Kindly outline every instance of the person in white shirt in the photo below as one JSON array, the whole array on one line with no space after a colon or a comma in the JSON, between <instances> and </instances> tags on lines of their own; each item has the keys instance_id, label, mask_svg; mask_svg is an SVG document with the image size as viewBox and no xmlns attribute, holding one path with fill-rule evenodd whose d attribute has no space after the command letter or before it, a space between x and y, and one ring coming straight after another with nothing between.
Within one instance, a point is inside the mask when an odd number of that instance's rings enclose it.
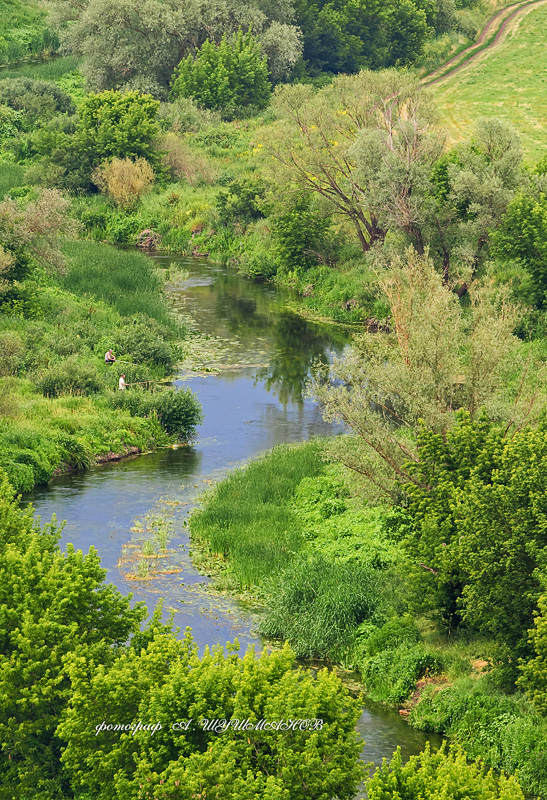
<instances>
[{"instance_id":1,"label":"person in white shirt","mask_svg":"<svg viewBox=\"0 0 547 800\"><path fill-rule=\"evenodd\" d=\"M110 364L115 363L116 359L111 349L109 349L105 354L105 364Z\"/></svg>"},{"instance_id":2,"label":"person in white shirt","mask_svg":"<svg viewBox=\"0 0 547 800\"><path fill-rule=\"evenodd\" d=\"M119 379L119 390L125 390L127 385L125 382L125 376L126 375L122 374Z\"/></svg>"}]
</instances>

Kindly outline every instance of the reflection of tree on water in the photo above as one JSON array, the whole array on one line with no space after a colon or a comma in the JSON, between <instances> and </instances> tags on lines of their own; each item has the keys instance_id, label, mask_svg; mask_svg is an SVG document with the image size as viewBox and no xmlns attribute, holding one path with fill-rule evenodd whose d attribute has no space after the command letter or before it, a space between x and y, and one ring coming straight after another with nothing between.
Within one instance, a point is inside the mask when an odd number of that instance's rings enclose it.
<instances>
[{"instance_id":1,"label":"reflection of tree on water","mask_svg":"<svg viewBox=\"0 0 547 800\"><path fill-rule=\"evenodd\" d=\"M283 404L290 402L302 403L303 393L312 363L317 360L326 365L330 360L330 353L333 348L342 349L348 338L344 332L333 328L311 323L289 312L283 312L276 320L272 329L274 344L270 357L270 364L256 374L255 381L264 382L267 390L275 393Z\"/></svg>"},{"instance_id":2,"label":"reflection of tree on water","mask_svg":"<svg viewBox=\"0 0 547 800\"><path fill-rule=\"evenodd\" d=\"M234 279L221 274L215 281L214 285L210 287L210 291L216 293L216 314L218 319L222 319L231 333L239 338L254 338L262 333L269 333L272 326L275 322L276 312L276 298L266 295L263 287L256 287L249 283L242 283L240 278Z\"/></svg>"}]
</instances>

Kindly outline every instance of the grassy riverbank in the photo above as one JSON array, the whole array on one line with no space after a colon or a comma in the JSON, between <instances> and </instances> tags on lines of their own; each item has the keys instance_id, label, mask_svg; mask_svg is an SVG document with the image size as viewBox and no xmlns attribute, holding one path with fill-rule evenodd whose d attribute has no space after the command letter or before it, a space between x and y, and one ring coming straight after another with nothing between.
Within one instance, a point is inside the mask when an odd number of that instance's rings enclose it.
<instances>
[{"instance_id":1,"label":"grassy riverbank","mask_svg":"<svg viewBox=\"0 0 547 800\"><path fill-rule=\"evenodd\" d=\"M139 253L118 251L106 245L75 241L65 246L66 274L56 278L39 269L19 287L19 295L0 317L0 463L17 491L27 491L34 485L47 482L55 472L73 468L87 468L96 461L163 446L191 434L201 419L199 405L190 391L168 390L165 384L182 355L186 329L170 316L161 280L147 257ZM104 364L104 353L112 347L120 362L109 367ZM118 380L121 373L132 387L129 392L118 392Z\"/></svg>"},{"instance_id":2,"label":"grassy riverbank","mask_svg":"<svg viewBox=\"0 0 547 800\"><path fill-rule=\"evenodd\" d=\"M445 635L409 603L407 557L400 543L403 532L399 511L364 503L347 471L322 459L324 444L317 440L298 445L281 446L233 474L213 488L189 522L197 560L213 572L224 589L256 593L269 608L260 629L267 638L287 641L301 658L325 659L359 671L366 694L373 700L402 708L412 726L445 734L464 747L470 758L480 758L486 765L512 773L516 771L525 790L547 797L547 724L522 692L508 694L500 688L491 666L496 657L495 642L469 634Z\"/></svg>"}]
</instances>

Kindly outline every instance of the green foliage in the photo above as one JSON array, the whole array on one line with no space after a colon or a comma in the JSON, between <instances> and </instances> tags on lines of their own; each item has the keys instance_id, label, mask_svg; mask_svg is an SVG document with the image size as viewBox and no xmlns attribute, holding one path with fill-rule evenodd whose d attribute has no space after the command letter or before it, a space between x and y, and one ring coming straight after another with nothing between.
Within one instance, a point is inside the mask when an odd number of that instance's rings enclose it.
<instances>
[{"instance_id":1,"label":"green foliage","mask_svg":"<svg viewBox=\"0 0 547 800\"><path fill-rule=\"evenodd\" d=\"M322 669L316 679L296 667L294 654L288 649L269 655L264 651L258 658L251 649L241 660L230 645L226 654L219 646L199 659L189 628L183 640L158 633L147 646L123 654L108 668L74 655L68 666L74 687L71 708L58 730L66 746L62 757L75 789L115 800L134 800L144 783L151 797L160 798L166 792L188 799L204 791L213 800L249 800L288 797L300 800L310 797L352 799L363 772L358 758L361 743L353 727L360 713L359 703L351 699L337 677ZM314 731L252 730L259 720L282 720L296 717L322 721ZM154 733L99 731L95 728L112 719L163 726ZM226 720L224 732L204 729L199 720ZM193 718L188 730L173 730L172 723ZM248 724L245 730L235 730L233 723L236 719Z\"/></svg>"},{"instance_id":2,"label":"green foliage","mask_svg":"<svg viewBox=\"0 0 547 800\"><path fill-rule=\"evenodd\" d=\"M276 217L272 229L273 238L277 257L280 267L280 272L304 272L318 264L322 259L326 236L330 221L328 216L322 216L312 209L310 197L305 195L297 199L286 212Z\"/></svg>"},{"instance_id":3,"label":"green foliage","mask_svg":"<svg viewBox=\"0 0 547 800\"><path fill-rule=\"evenodd\" d=\"M38 387L45 397L58 397L65 394L86 396L98 392L102 386L102 382L97 370L94 366L81 364L74 358L70 358L59 364L48 368L42 375L37 384Z\"/></svg>"},{"instance_id":4,"label":"green foliage","mask_svg":"<svg viewBox=\"0 0 547 800\"><path fill-rule=\"evenodd\" d=\"M411 644L406 642L398 647L390 648L357 662L367 694L372 700L393 705L398 705L408 698L415 689L417 680L424 675L435 675L442 671L442 662L437 653L419 644Z\"/></svg>"},{"instance_id":5,"label":"green foliage","mask_svg":"<svg viewBox=\"0 0 547 800\"><path fill-rule=\"evenodd\" d=\"M303 554L274 576L269 587L269 611L260 626L260 632L268 638L287 640L300 658L317 658L336 657L351 643L354 629L365 621L374 621L381 611L381 597L378 574L371 568L355 563L331 563L319 554Z\"/></svg>"},{"instance_id":6,"label":"green foliage","mask_svg":"<svg viewBox=\"0 0 547 800\"><path fill-rule=\"evenodd\" d=\"M72 114L76 111L74 104L69 95L64 92L53 83L29 78L19 77L21 78L8 78L0 81L0 103L5 104L16 111L21 112L25 130L31 130L38 121L46 121L59 114Z\"/></svg>"},{"instance_id":7,"label":"green foliage","mask_svg":"<svg viewBox=\"0 0 547 800\"><path fill-rule=\"evenodd\" d=\"M83 57L82 70L91 89L98 91L106 89L140 90L164 99L175 68L185 58L196 53L206 40L219 45L223 36L230 38L241 28L252 31L260 40L275 80L285 80L301 52L300 33L291 23L293 15L292 2L257 4L248 0L241 0L227 5L220 0L208 0L206 7L194 2L181 6L179 0L146 0L138 4L131 0L120 0L115 6L108 0L87 0L83 3L61 0L48 0L66 49ZM260 70L256 77L262 81Z\"/></svg>"},{"instance_id":8,"label":"green foliage","mask_svg":"<svg viewBox=\"0 0 547 800\"><path fill-rule=\"evenodd\" d=\"M432 4L407 1L401 3L385 2L381 3L374 0L356 0L349 2L342 0L317 0L313 2L296 0L297 22L303 32L304 42L303 60L309 73L313 75L323 71L331 73L353 73L364 67L376 69L382 67L412 63L420 53L431 31L423 6L431 8Z\"/></svg>"},{"instance_id":9,"label":"green foliage","mask_svg":"<svg viewBox=\"0 0 547 800\"><path fill-rule=\"evenodd\" d=\"M446 744L437 752L432 754L428 743L425 749L420 755L411 757L407 763L403 765L399 747L389 764L384 758L382 767L377 768L374 774L367 782L367 794L370 800L388 800L392 798L405 798L405 800L436 800L441 797L447 800L459 800L463 797L470 800L524 800L524 793L515 777L495 777L492 771L485 773L480 764L469 764L463 752L446 752Z\"/></svg>"},{"instance_id":10,"label":"green foliage","mask_svg":"<svg viewBox=\"0 0 547 800\"><path fill-rule=\"evenodd\" d=\"M69 545L63 554L57 544L60 532L55 522L41 529L34 521L32 506L22 511L13 499L13 490L2 476L0 495L0 552L0 608L1 624L0 647L0 730L8 758L3 759L0 769L2 785L12 796L53 797L66 782L60 760L60 742L56 730L72 691L64 659L68 656L110 663L118 647L123 647L129 635L137 631L144 616L142 606L130 607L130 601L109 585L104 585L105 570L101 569L97 554L92 547L87 557Z\"/></svg>"},{"instance_id":11,"label":"green foliage","mask_svg":"<svg viewBox=\"0 0 547 800\"><path fill-rule=\"evenodd\" d=\"M2 16L0 20L0 63L10 63L33 56L55 52L59 46L59 40L56 34L46 28L44 11L35 0L4 0L2 7Z\"/></svg>"},{"instance_id":12,"label":"green foliage","mask_svg":"<svg viewBox=\"0 0 547 800\"><path fill-rule=\"evenodd\" d=\"M110 398L111 407L125 409L135 416L147 417L156 415L163 429L170 435L175 435L181 440L186 440L195 433L196 426L203 421L201 406L196 397L189 388L178 390L174 389L155 393L140 392L133 389L125 392L115 392Z\"/></svg>"},{"instance_id":13,"label":"green foliage","mask_svg":"<svg viewBox=\"0 0 547 800\"><path fill-rule=\"evenodd\" d=\"M510 203L499 230L493 236L494 253L499 259L508 258L517 260L530 274L535 291L535 303L542 308L546 305L547 288L547 196L542 193L520 193Z\"/></svg>"},{"instance_id":14,"label":"green foliage","mask_svg":"<svg viewBox=\"0 0 547 800\"><path fill-rule=\"evenodd\" d=\"M216 204L221 222L241 225L264 217L265 204L266 182L259 176L254 174L230 182L226 190L219 191L216 198Z\"/></svg>"},{"instance_id":15,"label":"green foliage","mask_svg":"<svg viewBox=\"0 0 547 800\"><path fill-rule=\"evenodd\" d=\"M432 590L436 599L433 603L446 619L454 621L458 612L472 629L494 636L497 641L509 647L514 670L514 656L528 654L527 630L532 627L534 610L542 591L540 571L547 557L546 514L543 499L545 491L547 455L547 434L543 426L536 430L517 431L512 437L502 438L501 432L484 422L473 423L461 417L459 425L443 439L439 436L425 431L419 435L420 464L417 470L415 485L406 490L411 499L409 512L418 525L406 544L414 563L414 574L422 570L421 592L427 596Z\"/></svg>"},{"instance_id":16,"label":"green foliage","mask_svg":"<svg viewBox=\"0 0 547 800\"><path fill-rule=\"evenodd\" d=\"M171 333L169 329L150 320L139 320L135 318L132 324L124 326L116 331L109 339L110 348L122 359L124 355L128 355L132 361L142 364L155 364L163 366L168 373L174 368L178 354L174 345L168 341Z\"/></svg>"},{"instance_id":17,"label":"green foliage","mask_svg":"<svg viewBox=\"0 0 547 800\"><path fill-rule=\"evenodd\" d=\"M152 141L159 131L157 120L158 102L148 95L137 92L128 92L124 94L113 91L107 91L89 95L78 109L79 122L78 127L78 147L84 157L88 158L92 166L96 166L103 161L114 158L144 158L152 164L157 160Z\"/></svg>"},{"instance_id":18,"label":"green foliage","mask_svg":"<svg viewBox=\"0 0 547 800\"><path fill-rule=\"evenodd\" d=\"M533 649L534 657L525 662L521 663L521 675L518 681L519 685L527 690L535 708L543 715L547 717L547 596L544 592L539 598L533 627L529 632L530 643Z\"/></svg>"},{"instance_id":19,"label":"green foliage","mask_svg":"<svg viewBox=\"0 0 547 800\"><path fill-rule=\"evenodd\" d=\"M190 55L180 63L175 71L172 87L173 97L191 97L200 105L213 110L219 110L232 117L238 116L241 111L249 108L260 109L267 105L270 94L270 84L268 80L268 69L265 57L261 53L260 45L249 29L245 35L240 27L235 39L231 43L225 35L218 46L208 38L194 57Z\"/></svg>"},{"instance_id":20,"label":"green foliage","mask_svg":"<svg viewBox=\"0 0 547 800\"><path fill-rule=\"evenodd\" d=\"M161 157L155 148L154 139L159 131L157 116L159 103L150 96L135 91L122 94L112 91L87 95L78 108L78 116L54 118L31 135L31 143L34 153L41 157L40 169L51 172L49 180L69 189L93 188L91 173L100 163L115 158L144 159L157 168Z\"/></svg>"},{"instance_id":21,"label":"green foliage","mask_svg":"<svg viewBox=\"0 0 547 800\"><path fill-rule=\"evenodd\" d=\"M459 746L463 747L470 758L480 758L483 763L497 771L503 770L510 774L518 772L519 781L526 792L542 797L547 789L547 726L521 694L507 695L494 688L487 675L478 679L459 679L452 687L432 686L423 688L418 704L411 711L410 724L423 730L444 733Z\"/></svg>"}]
</instances>

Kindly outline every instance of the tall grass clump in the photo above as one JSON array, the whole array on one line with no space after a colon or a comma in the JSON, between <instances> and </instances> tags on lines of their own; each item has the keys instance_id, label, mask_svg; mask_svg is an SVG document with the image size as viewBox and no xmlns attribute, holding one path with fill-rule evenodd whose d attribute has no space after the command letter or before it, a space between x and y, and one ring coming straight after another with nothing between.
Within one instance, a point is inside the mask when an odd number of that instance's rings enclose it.
<instances>
[{"instance_id":1,"label":"tall grass clump","mask_svg":"<svg viewBox=\"0 0 547 800\"><path fill-rule=\"evenodd\" d=\"M380 616L382 605L379 572L363 565L346 563L332 563L319 554L301 554L292 564L272 578L268 587L270 611L260 627L261 634L269 638L287 640L300 658L322 658L339 656L342 650L351 644L356 626L366 622L374 622Z\"/></svg>"},{"instance_id":2,"label":"tall grass clump","mask_svg":"<svg viewBox=\"0 0 547 800\"><path fill-rule=\"evenodd\" d=\"M151 260L145 255L139 252L118 250L101 243L78 241L66 245L65 252L69 260L69 269L64 281L65 287L77 294L105 301L114 308L123 316L146 315L164 324L170 323L166 302L162 292L161 280L154 270Z\"/></svg>"},{"instance_id":3,"label":"tall grass clump","mask_svg":"<svg viewBox=\"0 0 547 800\"><path fill-rule=\"evenodd\" d=\"M192 515L191 524L192 536L206 545L211 552L228 558L234 575L241 585L249 587L257 586L289 562L301 548L304 541L298 517L291 506L296 488L303 478L321 474L324 468L321 456L322 446L320 441L312 441L298 447L282 444L262 458L235 472L216 486L205 507Z\"/></svg>"},{"instance_id":4,"label":"tall grass clump","mask_svg":"<svg viewBox=\"0 0 547 800\"><path fill-rule=\"evenodd\" d=\"M54 58L41 62L23 64L13 68L0 70L0 80L8 78L26 77L38 80L55 81L72 72L78 68L79 60L76 56L65 56L67 57Z\"/></svg>"},{"instance_id":5,"label":"tall grass clump","mask_svg":"<svg viewBox=\"0 0 547 800\"><path fill-rule=\"evenodd\" d=\"M25 168L20 165L8 163L0 163L0 200L13 188L18 187L23 185L24 181Z\"/></svg>"}]
</instances>

